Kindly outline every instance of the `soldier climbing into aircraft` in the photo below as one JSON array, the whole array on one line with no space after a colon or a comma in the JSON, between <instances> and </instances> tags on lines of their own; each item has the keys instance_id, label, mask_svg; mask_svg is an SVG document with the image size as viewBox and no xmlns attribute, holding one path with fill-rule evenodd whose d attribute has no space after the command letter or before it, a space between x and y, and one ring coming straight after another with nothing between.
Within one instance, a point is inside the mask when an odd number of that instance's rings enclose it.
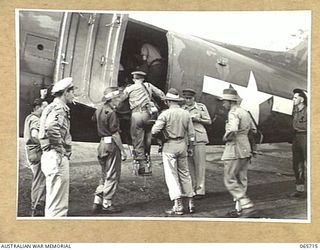
<instances>
[{"instance_id":1,"label":"soldier climbing into aircraft","mask_svg":"<svg viewBox=\"0 0 320 250\"><path fill-rule=\"evenodd\" d=\"M126 87L123 92L123 95L120 99L120 103L127 99L129 100L130 108L132 112L131 119L131 126L130 131L132 140L133 150L134 165L137 169L137 173L142 176L151 175L150 150L151 146L151 127L152 123L150 121L157 111L154 106L154 104L151 100L153 93L160 98L164 98L164 93L159 89L150 83L146 82L145 83L146 73L142 71L135 71L131 73L132 75L134 84Z\"/></svg>"}]
</instances>

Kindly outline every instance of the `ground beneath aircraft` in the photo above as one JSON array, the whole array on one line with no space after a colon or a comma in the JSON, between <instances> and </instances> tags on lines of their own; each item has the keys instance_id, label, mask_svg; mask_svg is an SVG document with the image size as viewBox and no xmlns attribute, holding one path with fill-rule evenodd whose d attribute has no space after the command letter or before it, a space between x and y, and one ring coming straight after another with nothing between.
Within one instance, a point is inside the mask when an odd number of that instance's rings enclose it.
<instances>
[{"instance_id":1,"label":"ground beneath aircraft","mask_svg":"<svg viewBox=\"0 0 320 250\"><path fill-rule=\"evenodd\" d=\"M289 194L295 189L293 174L291 168L291 144L286 143L264 144L260 146L260 154L253 158L248 174L249 181L248 194L255 203L258 211L251 218L289 219L307 219L307 199L297 199L289 198ZM122 168L121 182L115 198L113 202L121 207L122 213L110 215L98 215L99 219L111 217L140 217L153 219L166 217L165 210L169 208L172 204L168 197L168 193L164 178L161 156L156 153L158 149L156 145L152 148L153 168L153 175L149 177L137 177L132 174L131 159L123 163ZM96 150L98 143L84 143L74 142L72 159L70 167L70 193L69 216L77 216L86 217L91 216L91 210L94 192L99 179L100 167L96 159ZM220 159L224 146L207 146L207 163L206 181L207 196L203 199L196 201L196 213L192 214L186 213L181 218L208 218L212 219L225 217L226 212L233 208L232 198L226 190L223 183L223 163ZM22 140L19 140L19 154L20 160L19 164L18 217L29 217L30 200L31 172L26 166Z\"/></svg>"}]
</instances>

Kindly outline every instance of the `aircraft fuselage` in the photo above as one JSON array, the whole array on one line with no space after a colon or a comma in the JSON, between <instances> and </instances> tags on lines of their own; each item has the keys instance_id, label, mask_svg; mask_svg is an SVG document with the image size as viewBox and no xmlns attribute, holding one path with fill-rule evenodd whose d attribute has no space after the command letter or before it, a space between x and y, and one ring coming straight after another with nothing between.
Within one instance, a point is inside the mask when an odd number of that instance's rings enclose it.
<instances>
[{"instance_id":1,"label":"aircraft fuselage","mask_svg":"<svg viewBox=\"0 0 320 250\"><path fill-rule=\"evenodd\" d=\"M104 89L109 86L118 86L123 87L131 82L130 74L139 63L140 49L141 45L146 42L158 47L162 57L162 78L152 83L164 91L172 87L178 89L181 95L183 88L192 88L197 91L196 100L206 105L212 120L212 125L207 128L210 144L220 144L224 129L227 113L222 106L219 99L223 89L231 86L236 89L243 100L243 104L251 113L263 135L263 142L277 142L290 141L292 136L291 120L292 102L291 104L292 90L296 88L307 89L307 77L290 71L278 66L247 56L224 47L220 44L209 42L200 38L168 31L129 18L124 14L57 12L19 11L20 73L19 85L20 89L20 107L19 134L22 135L24 119L31 111L31 105L34 99L39 97L40 89L49 88L51 83L68 76L72 76L76 88L75 92L77 105L71 105L71 132L74 140L81 141L98 141L95 124L91 121L91 117L96 107L100 105ZM126 133L129 125L129 118L125 116L122 122L124 138L129 139ZM120 67L124 68L120 75Z\"/></svg>"}]
</instances>

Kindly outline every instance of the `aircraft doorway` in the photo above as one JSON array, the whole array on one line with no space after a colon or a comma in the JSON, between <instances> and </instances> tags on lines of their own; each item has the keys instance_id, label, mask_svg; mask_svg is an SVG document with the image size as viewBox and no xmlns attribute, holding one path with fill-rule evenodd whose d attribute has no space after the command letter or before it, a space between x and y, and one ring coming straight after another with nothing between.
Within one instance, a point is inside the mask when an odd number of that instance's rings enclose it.
<instances>
[{"instance_id":1,"label":"aircraft doorway","mask_svg":"<svg viewBox=\"0 0 320 250\"><path fill-rule=\"evenodd\" d=\"M120 62L123 69L120 68L120 72L118 81L120 86L124 86L132 83L131 72L138 70L142 70L148 73L146 80L165 92L167 89L166 83L168 63L168 47L166 35L167 31L151 25L143 23L133 19L129 19L127 24L121 55ZM146 49L156 50L151 52L150 58L144 61L142 54L145 53ZM143 46L144 48L144 52L140 51Z\"/></svg>"}]
</instances>

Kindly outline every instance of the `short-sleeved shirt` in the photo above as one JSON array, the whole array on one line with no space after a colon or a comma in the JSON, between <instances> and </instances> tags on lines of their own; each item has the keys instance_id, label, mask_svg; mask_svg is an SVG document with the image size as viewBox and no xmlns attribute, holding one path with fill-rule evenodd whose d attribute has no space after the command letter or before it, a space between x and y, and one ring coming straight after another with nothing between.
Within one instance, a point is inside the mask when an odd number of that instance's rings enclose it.
<instances>
[{"instance_id":1,"label":"short-sleeved shirt","mask_svg":"<svg viewBox=\"0 0 320 250\"><path fill-rule=\"evenodd\" d=\"M206 107L204 104L195 102L193 106L184 105L183 108L189 112L191 116L196 114L200 116L200 118L207 120L211 120L210 116ZM195 142L200 143L209 143L207 133L205 128L204 125L198 122L193 122L193 124L195 132Z\"/></svg>"},{"instance_id":2,"label":"short-sleeved shirt","mask_svg":"<svg viewBox=\"0 0 320 250\"><path fill-rule=\"evenodd\" d=\"M161 113L152 128L152 134L158 134L163 128L167 131L169 138L174 139L180 138L184 138L188 137L189 141L194 141L195 134L194 129L190 115L187 111L179 107L179 105L174 105L169 108Z\"/></svg>"},{"instance_id":3,"label":"short-sleeved shirt","mask_svg":"<svg viewBox=\"0 0 320 250\"><path fill-rule=\"evenodd\" d=\"M159 89L150 83L145 82L143 83L146 87L145 89L142 85L142 84L137 83L129 86L124 89L123 93L125 97L129 98L130 109L133 110L140 107L140 108L143 107L150 102L150 97L153 93L158 96L160 97L164 97L164 93Z\"/></svg>"},{"instance_id":4,"label":"short-sleeved shirt","mask_svg":"<svg viewBox=\"0 0 320 250\"><path fill-rule=\"evenodd\" d=\"M307 130L307 106L304 106L304 108L300 110L297 109L299 108L295 108L293 112L293 129L298 132L306 132Z\"/></svg>"},{"instance_id":5,"label":"short-sleeved shirt","mask_svg":"<svg viewBox=\"0 0 320 250\"><path fill-rule=\"evenodd\" d=\"M97 129L99 137L101 137L112 136L114 133L119 132L119 121L116 112L113 110L107 105L103 105L102 107L98 108L92 118L93 121L97 122Z\"/></svg>"}]
</instances>

